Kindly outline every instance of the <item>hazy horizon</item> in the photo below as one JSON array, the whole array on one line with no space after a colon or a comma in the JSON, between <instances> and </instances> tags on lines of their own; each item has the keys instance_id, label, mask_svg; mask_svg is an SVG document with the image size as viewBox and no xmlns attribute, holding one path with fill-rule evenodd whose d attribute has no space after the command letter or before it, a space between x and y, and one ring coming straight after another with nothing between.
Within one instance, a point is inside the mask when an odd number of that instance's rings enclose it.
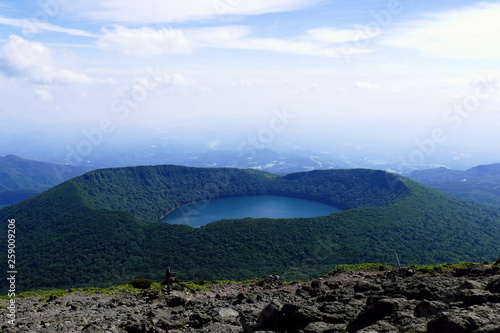
<instances>
[{"instance_id":1,"label":"hazy horizon","mask_svg":"<svg viewBox=\"0 0 500 333\"><path fill-rule=\"evenodd\" d=\"M496 127L500 120L500 1L385 1L227 0L152 1L114 0L76 2L67 0L47 0L39 2L3 1L0 5L0 116L0 156L15 154L27 158L76 165L126 151L146 159L148 147L176 147L193 152L229 150L236 151L269 148L279 152L306 151L321 153L342 161L355 160L357 165L407 169L441 165L464 169L475 165L500 162L497 146L500 134Z\"/></svg>"}]
</instances>

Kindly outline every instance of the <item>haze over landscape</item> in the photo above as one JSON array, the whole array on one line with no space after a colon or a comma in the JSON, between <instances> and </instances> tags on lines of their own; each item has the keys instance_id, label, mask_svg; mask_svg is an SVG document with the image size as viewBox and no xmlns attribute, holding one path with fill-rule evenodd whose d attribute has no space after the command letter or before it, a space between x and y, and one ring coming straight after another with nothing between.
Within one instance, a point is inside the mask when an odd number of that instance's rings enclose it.
<instances>
[{"instance_id":1,"label":"haze over landscape","mask_svg":"<svg viewBox=\"0 0 500 333\"><path fill-rule=\"evenodd\" d=\"M499 140L500 70L500 1L354 1L258 0L162 1L85 1L47 0L38 2L4 0L0 6L0 115L0 155L15 154L28 159L93 168L125 165L170 163L205 166L248 166L248 160L269 148L277 154L273 161L289 154L316 161L311 167L362 167L406 171L442 166L463 170L481 164L500 162L496 145Z\"/></svg>"}]
</instances>

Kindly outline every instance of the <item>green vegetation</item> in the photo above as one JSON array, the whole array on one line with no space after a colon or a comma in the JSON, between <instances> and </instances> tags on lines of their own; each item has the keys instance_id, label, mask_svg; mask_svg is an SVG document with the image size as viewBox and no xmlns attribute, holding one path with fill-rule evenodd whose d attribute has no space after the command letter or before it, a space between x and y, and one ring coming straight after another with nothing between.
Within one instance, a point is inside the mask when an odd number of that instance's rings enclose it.
<instances>
[{"instance_id":1,"label":"green vegetation","mask_svg":"<svg viewBox=\"0 0 500 333\"><path fill-rule=\"evenodd\" d=\"M438 275L453 271L460 268L467 268L478 263L470 262L461 262L455 264L449 263L433 265L411 265L407 267L419 272L427 274ZM330 272L326 275L329 276L334 275L342 273L351 273L361 271L380 271L387 270L395 268L394 267L387 265L376 263L364 263L360 264L346 264L337 266ZM488 264L490 262L485 262Z\"/></svg>"},{"instance_id":2,"label":"green vegetation","mask_svg":"<svg viewBox=\"0 0 500 333\"><path fill-rule=\"evenodd\" d=\"M477 264L478 263L468 262L461 262L459 263L453 264L449 263L434 265L410 265L409 267L415 270L416 271L423 273L436 275L441 274L448 272L450 272L459 268L467 268L473 265Z\"/></svg>"},{"instance_id":3,"label":"green vegetation","mask_svg":"<svg viewBox=\"0 0 500 333\"><path fill-rule=\"evenodd\" d=\"M191 292L200 291L206 291L211 289L211 283L206 282L201 280L196 280L198 281L186 282L181 282L173 285L172 289L174 290L181 291L185 291L187 290Z\"/></svg>"},{"instance_id":4,"label":"green vegetation","mask_svg":"<svg viewBox=\"0 0 500 333\"><path fill-rule=\"evenodd\" d=\"M465 182L462 181L458 182L447 182L438 184L431 186L439 190L453 195L460 198L496 207L500 207L500 189L498 182L494 183L487 183L480 181L469 181Z\"/></svg>"},{"instance_id":5,"label":"green vegetation","mask_svg":"<svg viewBox=\"0 0 500 333\"><path fill-rule=\"evenodd\" d=\"M65 182L41 194L0 211L1 229L6 230L7 219L16 219L16 268L18 272L18 291L55 288L104 287L123 284L138 276L158 282L166 266L174 268L181 280L245 280L277 275L287 280L305 279L326 274L336 265L369 262L397 265L394 253L398 253L403 264L431 264L447 262L495 260L500 254L500 211L458 199L398 176L375 170L327 170L297 173L281 177L253 170L197 168L174 166L155 166L97 170ZM217 221L197 229L184 225L172 225L156 221L168 211L185 204L215 198L259 194L272 194L311 199L332 204L346 210L326 216L311 218L277 219L245 219ZM6 251L0 251L0 261L7 262ZM6 291L6 279L0 281L0 291Z\"/></svg>"},{"instance_id":6,"label":"green vegetation","mask_svg":"<svg viewBox=\"0 0 500 333\"><path fill-rule=\"evenodd\" d=\"M139 279L135 279L128 283L132 286L137 289L149 289L153 283L151 280L142 278L137 278Z\"/></svg>"},{"instance_id":7,"label":"green vegetation","mask_svg":"<svg viewBox=\"0 0 500 333\"><path fill-rule=\"evenodd\" d=\"M365 263L361 264L350 264L339 265L337 266L330 272L326 275L329 276L334 275L342 273L349 273L363 271L374 271L372 270L380 271L387 270L393 268L395 268L391 266L377 263Z\"/></svg>"},{"instance_id":8,"label":"green vegetation","mask_svg":"<svg viewBox=\"0 0 500 333\"><path fill-rule=\"evenodd\" d=\"M141 291L128 284L113 286L105 288L89 287L78 288L64 289L42 290L37 290L25 292L15 295L19 298L34 297L39 298L39 302L45 302L51 298L55 297L59 298L70 294L93 295L115 295L119 296L124 295L134 295ZM159 283L153 283L150 288L152 290L159 290L163 288ZM0 299L11 299L7 296L0 296Z\"/></svg>"},{"instance_id":9,"label":"green vegetation","mask_svg":"<svg viewBox=\"0 0 500 333\"><path fill-rule=\"evenodd\" d=\"M499 258L494 262L493 266L500 266L500 258Z\"/></svg>"}]
</instances>

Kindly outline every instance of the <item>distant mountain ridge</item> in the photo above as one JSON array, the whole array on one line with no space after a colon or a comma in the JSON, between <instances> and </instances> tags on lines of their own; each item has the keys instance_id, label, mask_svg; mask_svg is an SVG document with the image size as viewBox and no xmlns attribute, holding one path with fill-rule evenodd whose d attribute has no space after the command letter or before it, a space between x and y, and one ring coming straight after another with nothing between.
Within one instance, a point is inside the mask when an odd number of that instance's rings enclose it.
<instances>
[{"instance_id":1,"label":"distant mountain ridge","mask_svg":"<svg viewBox=\"0 0 500 333\"><path fill-rule=\"evenodd\" d=\"M464 171L447 169L443 167L439 168L412 172L406 175L409 178L427 185L439 190L456 196L465 199L498 207L500 207L500 163L485 165L480 165Z\"/></svg>"},{"instance_id":2,"label":"distant mountain ridge","mask_svg":"<svg viewBox=\"0 0 500 333\"><path fill-rule=\"evenodd\" d=\"M404 175L409 178L419 182L430 186L441 183L445 182L454 181L463 181L465 178L465 171L448 169L449 168L442 167L438 168L414 171Z\"/></svg>"},{"instance_id":3,"label":"distant mountain ridge","mask_svg":"<svg viewBox=\"0 0 500 333\"><path fill-rule=\"evenodd\" d=\"M24 159L15 155L8 155L0 158L0 205L9 205L24 200L67 180L85 173L87 170L83 168L61 165Z\"/></svg>"},{"instance_id":4,"label":"distant mountain ridge","mask_svg":"<svg viewBox=\"0 0 500 333\"><path fill-rule=\"evenodd\" d=\"M484 165L480 165L472 168L465 171L465 175L466 177L484 181L488 180L500 183L500 163L496 163L494 164Z\"/></svg>"},{"instance_id":5,"label":"distant mountain ridge","mask_svg":"<svg viewBox=\"0 0 500 333\"><path fill-rule=\"evenodd\" d=\"M167 265L181 272L181 279L247 279L277 274L289 279L317 276L328 271L337 264L371 262L395 264L395 252L407 264L424 264L442 262L495 260L500 254L500 211L459 199L432 189L405 178L379 170L360 169L342 170L323 170L295 173L280 177L266 172L244 169L214 168L199 168L165 165L95 170L67 181L32 198L0 210L0 226L5 229L8 219L16 219L16 245L19 249L17 268L22 274L22 290L59 287L102 286L123 283L137 277L157 280ZM216 198L258 194L272 194L311 199L333 204L346 210L331 215L312 218L274 219L244 219L216 221L200 228L156 222L166 211L185 204ZM7 260L5 251L0 253L0 260ZM4 290L7 281L1 280L0 287Z\"/></svg>"},{"instance_id":6,"label":"distant mountain ridge","mask_svg":"<svg viewBox=\"0 0 500 333\"><path fill-rule=\"evenodd\" d=\"M404 175L412 179L428 185L443 183L443 182L471 180L476 181L487 181L500 184L500 163L494 163L496 164L480 165L463 171L450 169L443 167L431 169L414 171Z\"/></svg>"}]
</instances>

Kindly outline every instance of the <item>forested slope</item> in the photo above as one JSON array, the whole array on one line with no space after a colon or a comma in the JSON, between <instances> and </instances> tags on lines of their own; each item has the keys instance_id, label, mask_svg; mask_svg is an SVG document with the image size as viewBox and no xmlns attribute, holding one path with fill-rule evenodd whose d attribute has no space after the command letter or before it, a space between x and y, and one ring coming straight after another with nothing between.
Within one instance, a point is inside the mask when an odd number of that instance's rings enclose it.
<instances>
[{"instance_id":1,"label":"forested slope","mask_svg":"<svg viewBox=\"0 0 500 333\"><path fill-rule=\"evenodd\" d=\"M265 172L244 169L222 168L198 168L169 165L162 166L146 166L95 170L72 180L85 194L93 208L127 211L146 222L156 222L168 212L179 206L211 199L247 195L273 194L311 199L327 203L345 209L379 206L386 206L409 194L408 188L396 177L381 171L363 169L341 170L325 170L296 173L281 177Z\"/></svg>"},{"instance_id":2,"label":"forested slope","mask_svg":"<svg viewBox=\"0 0 500 333\"><path fill-rule=\"evenodd\" d=\"M136 276L158 280L167 265L178 271L181 279L248 279L277 273L286 278L303 278L327 272L336 264L377 261L394 265L396 252L405 264L421 264L454 261L492 260L500 256L500 249L497 241L500 237L499 211L455 198L406 179L376 170L328 170L292 174L282 177L252 170L193 168L174 166L153 166L97 170L63 183L35 197L0 211L0 221L5 231L7 219L16 219L16 256L20 290L93 285L102 286L127 282ZM197 229L181 225L173 225L156 222L167 211L183 204L214 198L254 194L276 194L313 199L333 204L346 210L323 217L288 219L247 219L218 221ZM6 251L1 251L0 260L5 260Z\"/></svg>"}]
</instances>

